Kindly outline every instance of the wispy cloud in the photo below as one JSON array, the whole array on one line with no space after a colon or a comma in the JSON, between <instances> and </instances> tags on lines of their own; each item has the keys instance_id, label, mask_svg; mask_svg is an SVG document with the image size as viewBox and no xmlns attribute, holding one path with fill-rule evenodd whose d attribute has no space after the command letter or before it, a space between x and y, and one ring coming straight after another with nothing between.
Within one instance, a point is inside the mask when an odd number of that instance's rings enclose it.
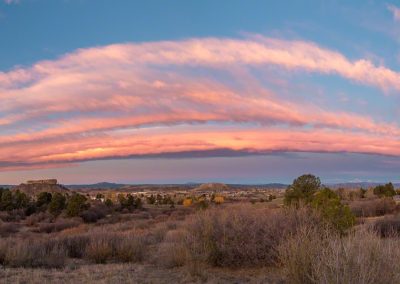
<instances>
[{"instance_id":1,"label":"wispy cloud","mask_svg":"<svg viewBox=\"0 0 400 284\"><path fill-rule=\"evenodd\" d=\"M78 50L55 60L38 62L34 66L0 73L0 169L75 162L96 159L177 153L225 150L229 152L262 153L273 151L301 151L358 152L400 156L399 127L396 123L378 121L369 116L341 111L332 111L312 103L300 102L286 100L260 83L254 73L270 68L278 68L284 72L301 72L339 75L345 79L386 91L400 90L400 74L383 66L377 66L365 59L350 60L338 52L323 48L311 42L293 41L256 36L244 39L227 39L209 38L135 44L121 44Z\"/></svg>"},{"instance_id":2,"label":"wispy cloud","mask_svg":"<svg viewBox=\"0 0 400 284\"><path fill-rule=\"evenodd\" d=\"M11 4L16 4L20 3L20 0L4 0L5 3L10 5Z\"/></svg>"},{"instance_id":3,"label":"wispy cloud","mask_svg":"<svg viewBox=\"0 0 400 284\"><path fill-rule=\"evenodd\" d=\"M400 21L400 8L397 7L393 5L387 5L388 10L392 13L393 17L394 20L396 21Z\"/></svg>"}]
</instances>

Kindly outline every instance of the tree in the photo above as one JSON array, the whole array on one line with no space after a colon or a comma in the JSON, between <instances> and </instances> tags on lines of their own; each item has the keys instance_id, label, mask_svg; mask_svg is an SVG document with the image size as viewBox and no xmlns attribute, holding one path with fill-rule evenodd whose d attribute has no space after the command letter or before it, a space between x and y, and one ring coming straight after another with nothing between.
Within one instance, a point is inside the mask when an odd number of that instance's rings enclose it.
<instances>
[{"instance_id":1,"label":"tree","mask_svg":"<svg viewBox=\"0 0 400 284\"><path fill-rule=\"evenodd\" d=\"M97 194L96 195L96 200L99 200L104 199L104 195L100 193L99 193Z\"/></svg>"},{"instance_id":2,"label":"tree","mask_svg":"<svg viewBox=\"0 0 400 284\"><path fill-rule=\"evenodd\" d=\"M120 208L123 209L127 209L129 210L142 208L142 203L141 199L134 196L130 194L126 195L126 197L123 195L121 194L117 196L120 204Z\"/></svg>"},{"instance_id":3,"label":"tree","mask_svg":"<svg viewBox=\"0 0 400 284\"><path fill-rule=\"evenodd\" d=\"M384 185L379 185L374 188L373 191L374 194L380 197L392 197L397 194L392 183L391 182Z\"/></svg>"},{"instance_id":4,"label":"tree","mask_svg":"<svg viewBox=\"0 0 400 284\"><path fill-rule=\"evenodd\" d=\"M14 209L13 202L13 198L12 193L11 191L7 189L8 190L3 191L1 198L0 206L1 210L4 210L9 211Z\"/></svg>"},{"instance_id":5,"label":"tree","mask_svg":"<svg viewBox=\"0 0 400 284\"><path fill-rule=\"evenodd\" d=\"M293 205L298 206L302 204L308 204L312 202L313 196L321 187L321 182L319 178L311 174L305 174L295 179L292 184L288 188L285 193L284 198L284 203L287 205Z\"/></svg>"},{"instance_id":6,"label":"tree","mask_svg":"<svg viewBox=\"0 0 400 284\"><path fill-rule=\"evenodd\" d=\"M214 198L214 202L217 204L221 204L224 203L224 197L222 196L215 196Z\"/></svg>"},{"instance_id":7,"label":"tree","mask_svg":"<svg viewBox=\"0 0 400 284\"><path fill-rule=\"evenodd\" d=\"M111 199L107 198L105 201L105 205L108 207L112 207L113 205L113 203Z\"/></svg>"},{"instance_id":8,"label":"tree","mask_svg":"<svg viewBox=\"0 0 400 284\"><path fill-rule=\"evenodd\" d=\"M340 198L335 192L328 188L325 188L314 194L311 206L320 212L325 221L326 221L341 233L343 233L355 223L355 218L348 206L341 204Z\"/></svg>"},{"instance_id":9,"label":"tree","mask_svg":"<svg viewBox=\"0 0 400 284\"><path fill-rule=\"evenodd\" d=\"M55 216L59 215L65 208L66 202L66 197L60 193L57 192L53 194L50 202L48 206L48 208L49 212Z\"/></svg>"},{"instance_id":10,"label":"tree","mask_svg":"<svg viewBox=\"0 0 400 284\"><path fill-rule=\"evenodd\" d=\"M183 201L183 206L188 207L192 205L193 201L191 198L185 198Z\"/></svg>"},{"instance_id":11,"label":"tree","mask_svg":"<svg viewBox=\"0 0 400 284\"><path fill-rule=\"evenodd\" d=\"M14 192L13 197L13 201L14 209L18 209L25 208L28 206L30 200L29 199L29 198L25 193L18 190Z\"/></svg>"},{"instance_id":12,"label":"tree","mask_svg":"<svg viewBox=\"0 0 400 284\"><path fill-rule=\"evenodd\" d=\"M147 204L155 204L156 199L152 193L151 195L146 198L147 202Z\"/></svg>"},{"instance_id":13,"label":"tree","mask_svg":"<svg viewBox=\"0 0 400 284\"><path fill-rule=\"evenodd\" d=\"M83 195L76 193L75 193L68 199L66 210L67 216L71 217L78 216L85 210L89 208L89 204L85 201L88 199Z\"/></svg>"},{"instance_id":14,"label":"tree","mask_svg":"<svg viewBox=\"0 0 400 284\"><path fill-rule=\"evenodd\" d=\"M37 207L47 206L51 201L52 199L52 194L48 192L40 192L37 197L36 204Z\"/></svg>"}]
</instances>

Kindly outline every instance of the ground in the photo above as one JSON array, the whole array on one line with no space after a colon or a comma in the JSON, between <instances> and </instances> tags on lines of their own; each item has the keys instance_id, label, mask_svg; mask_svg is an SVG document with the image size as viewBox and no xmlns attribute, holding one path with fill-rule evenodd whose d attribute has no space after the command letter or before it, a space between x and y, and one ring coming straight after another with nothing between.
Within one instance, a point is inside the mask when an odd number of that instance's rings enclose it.
<instances>
[{"instance_id":1,"label":"ground","mask_svg":"<svg viewBox=\"0 0 400 284\"><path fill-rule=\"evenodd\" d=\"M164 269L153 265L133 264L108 264L104 265L83 265L75 268L71 265L63 269L38 269L8 268L0 270L0 277L5 284L12 283L32 283L36 284L55 283L94 283L98 284L115 283L144 283L148 284L153 283L243 283L284 283L279 271L280 270L263 268L257 269L229 269L207 268L201 271L201 275L193 276L184 268Z\"/></svg>"}]
</instances>

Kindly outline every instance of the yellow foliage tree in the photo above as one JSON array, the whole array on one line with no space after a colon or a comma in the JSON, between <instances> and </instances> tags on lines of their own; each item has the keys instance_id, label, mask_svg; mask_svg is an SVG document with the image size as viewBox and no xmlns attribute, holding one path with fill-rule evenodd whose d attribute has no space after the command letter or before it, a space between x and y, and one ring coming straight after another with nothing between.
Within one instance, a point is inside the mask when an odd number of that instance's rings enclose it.
<instances>
[{"instance_id":1,"label":"yellow foliage tree","mask_svg":"<svg viewBox=\"0 0 400 284\"><path fill-rule=\"evenodd\" d=\"M220 204L224 202L224 197L222 196L217 196L214 198L214 202L218 204Z\"/></svg>"},{"instance_id":2,"label":"yellow foliage tree","mask_svg":"<svg viewBox=\"0 0 400 284\"><path fill-rule=\"evenodd\" d=\"M193 202L194 201L190 198L186 198L185 200L184 198L183 205L186 207L191 206Z\"/></svg>"}]
</instances>

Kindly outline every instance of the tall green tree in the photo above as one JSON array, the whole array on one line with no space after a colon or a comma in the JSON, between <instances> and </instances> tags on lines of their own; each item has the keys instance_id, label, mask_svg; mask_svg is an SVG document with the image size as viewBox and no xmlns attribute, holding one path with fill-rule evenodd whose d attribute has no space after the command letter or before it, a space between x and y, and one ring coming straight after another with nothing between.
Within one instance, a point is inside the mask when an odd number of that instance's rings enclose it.
<instances>
[{"instance_id":1,"label":"tall green tree","mask_svg":"<svg viewBox=\"0 0 400 284\"><path fill-rule=\"evenodd\" d=\"M52 194L48 192L40 192L37 196L36 202L36 206L39 207L47 206L51 201L52 199Z\"/></svg>"},{"instance_id":2,"label":"tall green tree","mask_svg":"<svg viewBox=\"0 0 400 284\"><path fill-rule=\"evenodd\" d=\"M287 205L291 205L298 206L303 205L310 204L313 199L313 195L319 190L321 189L321 182L319 178L311 174L305 174L295 179L292 184L288 188L285 193L284 198L284 203Z\"/></svg>"},{"instance_id":3,"label":"tall green tree","mask_svg":"<svg viewBox=\"0 0 400 284\"><path fill-rule=\"evenodd\" d=\"M66 212L69 217L79 216L83 211L88 209L90 206L87 202L87 198L83 195L76 193L74 193L69 199L67 203Z\"/></svg>"},{"instance_id":4,"label":"tall green tree","mask_svg":"<svg viewBox=\"0 0 400 284\"><path fill-rule=\"evenodd\" d=\"M14 192L13 197L13 204L15 209L17 209L26 208L28 205L30 200L28 196L25 193L18 190Z\"/></svg>"},{"instance_id":5,"label":"tall green tree","mask_svg":"<svg viewBox=\"0 0 400 284\"><path fill-rule=\"evenodd\" d=\"M4 210L9 211L14 209L13 202L13 198L12 193L11 191L7 189L8 190L3 191L1 198L0 206L1 210Z\"/></svg>"},{"instance_id":6,"label":"tall green tree","mask_svg":"<svg viewBox=\"0 0 400 284\"><path fill-rule=\"evenodd\" d=\"M374 194L380 197L392 197L397 194L392 183L391 182L384 185L379 185L374 188L373 191Z\"/></svg>"},{"instance_id":7,"label":"tall green tree","mask_svg":"<svg viewBox=\"0 0 400 284\"><path fill-rule=\"evenodd\" d=\"M60 214L65 208L66 204L66 197L62 194L57 192L52 195L51 201L48 206L48 209L50 213L56 216Z\"/></svg>"}]
</instances>

